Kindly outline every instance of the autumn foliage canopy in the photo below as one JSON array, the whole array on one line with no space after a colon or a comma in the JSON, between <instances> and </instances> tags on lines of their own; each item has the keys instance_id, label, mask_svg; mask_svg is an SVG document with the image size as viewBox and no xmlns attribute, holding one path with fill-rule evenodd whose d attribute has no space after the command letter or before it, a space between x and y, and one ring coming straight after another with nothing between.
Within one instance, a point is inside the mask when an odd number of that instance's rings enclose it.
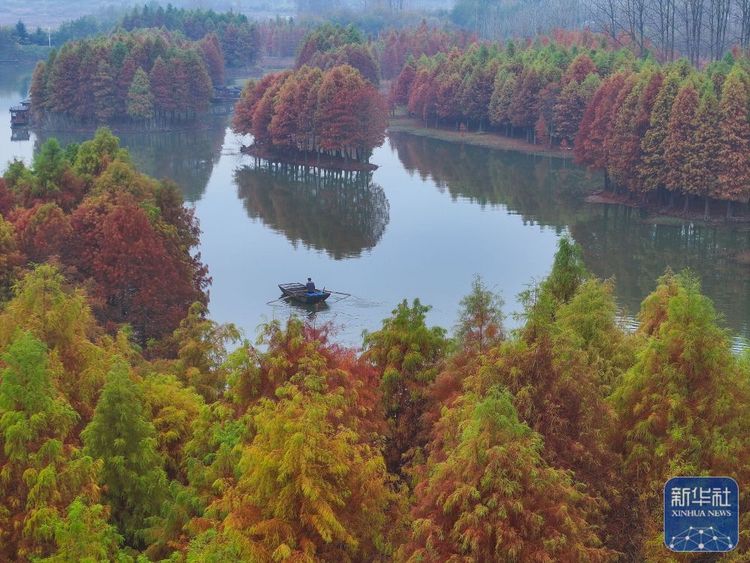
<instances>
[{"instance_id":1,"label":"autumn foliage canopy","mask_svg":"<svg viewBox=\"0 0 750 563\"><path fill-rule=\"evenodd\" d=\"M297 70L268 75L259 81L248 83L236 105L233 126L238 133L252 134L256 145L269 147L281 153L292 151L333 155L353 160L366 161L374 148L384 143L387 120L387 110L384 98L354 67L342 65L323 71L315 67L304 66Z\"/></svg>"}]
</instances>

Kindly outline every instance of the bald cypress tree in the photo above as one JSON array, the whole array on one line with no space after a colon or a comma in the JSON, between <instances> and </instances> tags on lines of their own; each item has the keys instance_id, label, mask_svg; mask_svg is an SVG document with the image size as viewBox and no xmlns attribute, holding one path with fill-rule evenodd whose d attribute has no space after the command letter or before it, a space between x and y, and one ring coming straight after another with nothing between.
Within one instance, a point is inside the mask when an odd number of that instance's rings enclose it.
<instances>
[{"instance_id":1,"label":"bald cypress tree","mask_svg":"<svg viewBox=\"0 0 750 563\"><path fill-rule=\"evenodd\" d=\"M97 120L102 122L106 122L114 117L117 109L115 83L112 67L106 60L101 60L98 65L96 73L93 78L94 82L94 114Z\"/></svg>"},{"instance_id":2,"label":"bald cypress tree","mask_svg":"<svg viewBox=\"0 0 750 563\"><path fill-rule=\"evenodd\" d=\"M0 375L0 559L8 561L45 556L51 553L54 547L50 539L49 529L65 516L68 505L80 494L94 492L98 465L92 459L80 455L72 432L79 418L77 414L54 385L46 347L43 343L29 333L21 332L10 344L2 358L5 368Z\"/></svg>"},{"instance_id":3,"label":"bald cypress tree","mask_svg":"<svg viewBox=\"0 0 750 563\"><path fill-rule=\"evenodd\" d=\"M650 126L642 140L641 147L643 158L638 170L644 191L653 191L666 185L665 143L667 137L672 105L679 89L681 77L675 70L667 75L655 100L650 119Z\"/></svg>"},{"instance_id":4,"label":"bald cypress tree","mask_svg":"<svg viewBox=\"0 0 750 563\"><path fill-rule=\"evenodd\" d=\"M708 219L710 198L718 198L721 187L719 179L720 165L719 157L722 149L721 126L719 104L712 85L709 83L705 88L700 101L700 105L696 117L698 125L693 144L693 158L701 165L693 167L694 184L697 189L696 195L704 197L704 218Z\"/></svg>"},{"instance_id":5,"label":"bald cypress tree","mask_svg":"<svg viewBox=\"0 0 750 563\"><path fill-rule=\"evenodd\" d=\"M606 437L616 423L616 415L606 399L612 388L632 362L632 347L629 340L617 324L612 285L593 279L583 268L579 248L563 238L552 271L547 279L524 295L526 322L516 336L485 354L483 360L484 368L466 383L466 387L481 394L496 385L509 391L520 419L544 439L541 455L551 466L571 471L571 478L595 500L596 510L590 510L588 522L597 525L608 545L622 551L626 539L621 537L621 529L625 523L619 503L620 493L616 477L619 460Z\"/></svg>"},{"instance_id":6,"label":"bald cypress tree","mask_svg":"<svg viewBox=\"0 0 750 563\"><path fill-rule=\"evenodd\" d=\"M614 182L636 192L637 180L637 166L640 162L640 137L635 130L636 117L639 111L639 105L645 84L642 78L634 76L632 85L627 86L627 94L622 101L618 113L614 116L607 142L609 146L619 150L612 150L609 166L609 173Z\"/></svg>"},{"instance_id":7,"label":"bald cypress tree","mask_svg":"<svg viewBox=\"0 0 750 563\"><path fill-rule=\"evenodd\" d=\"M664 157L664 162L667 168L664 175L665 185L670 191L685 193L685 210L688 209L690 194L699 193L699 188L695 183L695 170L703 165L703 162L697 162L693 144L698 126L696 118L699 103L698 94L694 85L689 82L680 87L672 107L665 140Z\"/></svg>"},{"instance_id":8,"label":"bald cypress tree","mask_svg":"<svg viewBox=\"0 0 750 563\"><path fill-rule=\"evenodd\" d=\"M65 517L58 519L52 527L54 536L55 549L51 556L37 561L45 563L65 563L73 561L115 561L123 563L129 563L134 559L119 549L123 538L117 532L116 528L108 523L108 509L100 504L90 504L81 498L77 498L69 507Z\"/></svg>"},{"instance_id":9,"label":"bald cypress tree","mask_svg":"<svg viewBox=\"0 0 750 563\"><path fill-rule=\"evenodd\" d=\"M720 188L719 197L727 201L727 215L731 215L731 201L737 201L746 202L750 196L750 126L748 108L748 75L736 65L723 82L720 106L720 128L722 144L719 154L719 174Z\"/></svg>"},{"instance_id":10,"label":"bald cypress tree","mask_svg":"<svg viewBox=\"0 0 750 563\"><path fill-rule=\"evenodd\" d=\"M127 94L127 113L132 119L145 121L152 119L154 115L154 97L151 91L150 81L148 76L143 69L139 67L135 73Z\"/></svg>"},{"instance_id":11,"label":"bald cypress tree","mask_svg":"<svg viewBox=\"0 0 750 563\"><path fill-rule=\"evenodd\" d=\"M654 292L644 300L639 316L640 324L639 333L644 342L637 355L637 361L623 377L612 395L612 401L619 415L617 446L623 457L622 475L630 505L635 508L630 529L642 532L634 559L647 560L663 557L662 518L662 494L664 483L673 475L728 475L743 483L750 479L750 439L746 431L750 422L750 376L746 366L732 352L727 332L719 326L717 315L710 300L701 294L699 283L688 274L676 275L668 272L660 281Z\"/></svg>"},{"instance_id":12,"label":"bald cypress tree","mask_svg":"<svg viewBox=\"0 0 750 563\"><path fill-rule=\"evenodd\" d=\"M111 508L112 518L130 546L143 546L142 532L146 527L146 518L158 514L166 489L166 477L163 467L163 458L157 453L156 433L152 423L147 419L140 388L130 378L127 365L120 363L110 371L92 420L82 433L85 454L103 461L101 480L104 487L104 499Z\"/></svg>"},{"instance_id":13,"label":"bald cypress tree","mask_svg":"<svg viewBox=\"0 0 750 563\"><path fill-rule=\"evenodd\" d=\"M428 403L427 389L437 375L439 362L442 358L448 344L444 330L438 327L427 327L426 317L429 307L421 304L417 298L411 305L405 300L394 310L392 316L384 320L381 330L364 334L364 356L376 369L380 377L380 387L389 429L384 455L390 471L397 474L408 459L416 454L428 439L428 431L421 420Z\"/></svg>"},{"instance_id":14,"label":"bald cypress tree","mask_svg":"<svg viewBox=\"0 0 750 563\"><path fill-rule=\"evenodd\" d=\"M611 560L613 553L602 547L593 527L587 520L593 508L592 500L575 488L568 472L547 465L542 456L543 439L519 419L509 394L498 387L492 387L483 395L465 394L453 408L446 409L436 427L442 446L434 450L428 463L428 477L416 488L411 539L402 547L397 556L398 561L598 561Z\"/></svg>"}]
</instances>

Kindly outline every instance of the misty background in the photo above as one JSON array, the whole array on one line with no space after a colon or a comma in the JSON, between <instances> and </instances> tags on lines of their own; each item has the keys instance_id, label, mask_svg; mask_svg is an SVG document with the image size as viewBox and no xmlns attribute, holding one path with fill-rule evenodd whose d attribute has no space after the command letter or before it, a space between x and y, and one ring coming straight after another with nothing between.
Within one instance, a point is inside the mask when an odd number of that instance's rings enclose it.
<instances>
[{"instance_id":1,"label":"misty background","mask_svg":"<svg viewBox=\"0 0 750 563\"><path fill-rule=\"evenodd\" d=\"M310 25L323 20L355 25L374 38L385 29L415 25L424 20L432 26L468 30L481 40L498 40L526 38L548 33L555 29L586 30L603 33L616 45L629 45L642 57L651 54L661 60L671 60L684 56L695 64L718 59L735 46L746 48L750 39L750 0L279 0L176 0L170 3L178 7L239 12L258 22L279 18ZM60 46L65 40L111 31L121 19L136 7L143 7L143 2L126 3L108 0L94 2L78 0L4 0L0 11L0 50L3 44L13 40L38 45ZM150 2L154 8L167 4Z\"/></svg>"}]
</instances>

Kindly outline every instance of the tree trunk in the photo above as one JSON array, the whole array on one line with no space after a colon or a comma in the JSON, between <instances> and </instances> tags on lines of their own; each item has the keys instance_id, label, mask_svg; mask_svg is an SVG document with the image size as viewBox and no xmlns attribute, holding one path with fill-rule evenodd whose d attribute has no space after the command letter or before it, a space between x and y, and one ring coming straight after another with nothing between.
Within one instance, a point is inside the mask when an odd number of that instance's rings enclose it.
<instances>
[{"instance_id":1,"label":"tree trunk","mask_svg":"<svg viewBox=\"0 0 750 563\"><path fill-rule=\"evenodd\" d=\"M709 216L709 200L708 196L704 196L704 220L708 220Z\"/></svg>"}]
</instances>

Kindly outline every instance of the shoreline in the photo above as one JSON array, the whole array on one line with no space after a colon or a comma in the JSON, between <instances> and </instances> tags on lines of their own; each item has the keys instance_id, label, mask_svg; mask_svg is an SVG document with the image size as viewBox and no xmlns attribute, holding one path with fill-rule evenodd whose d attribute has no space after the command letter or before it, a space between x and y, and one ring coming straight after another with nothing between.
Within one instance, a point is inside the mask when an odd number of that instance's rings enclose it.
<instances>
[{"instance_id":1,"label":"shoreline","mask_svg":"<svg viewBox=\"0 0 750 563\"><path fill-rule=\"evenodd\" d=\"M651 202L639 202L627 194L614 194L603 189L591 193L584 198L587 203L602 205L620 205L644 211L648 214L647 221L655 224L671 222L688 223L706 226L747 226L750 222L750 215L741 215L729 217L712 213L706 218L703 213L702 202L700 211L695 210L696 203L687 211L682 211L679 207L670 209L662 204ZM716 202L712 202L712 207L716 207Z\"/></svg>"},{"instance_id":2,"label":"shoreline","mask_svg":"<svg viewBox=\"0 0 750 563\"><path fill-rule=\"evenodd\" d=\"M402 115L390 118L387 133L403 133L453 143L465 144L487 148L492 150L509 151L530 155L572 160L574 151L529 144L522 139L512 138L489 132L476 132L458 131L446 128L435 128L424 125L419 119ZM709 226L737 226L750 224L750 216L746 215L734 216L728 219L721 215L712 214L708 219L704 218L703 212L690 211L686 213L679 209L669 209L660 204L637 201L625 195L616 195L605 191L604 186L599 190L594 191L583 198L586 203L598 205L621 205L644 211L649 215L647 220L656 223L664 219Z\"/></svg>"},{"instance_id":3,"label":"shoreline","mask_svg":"<svg viewBox=\"0 0 750 563\"><path fill-rule=\"evenodd\" d=\"M169 124L149 126L143 124L120 122L85 123L65 125L45 123L33 123L24 127L36 133L40 133L46 136L53 136L57 134L86 134L93 133L100 128L109 128L113 134L156 133L176 133L207 129L214 126L217 121L226 120L228 114L209 113L198 115L194 120L177 121Z\"/></svg>"},{"instance_id":4,"label":"shoreline","mask_svg":"<svg viewBox=\"0 0 750 563\"><path fill-rule=\"evenodd\" d=\"M490 132L462 131L446 128L437 128L426 126L416 118L401 115L389 118L387 132L408 133L417 136L426 137L449 142L453 142L499 150L513 151L531 155L567 159L573 159L572 150L567 150L546 147L542 145L532 145L521 139L513 138Z\"/></svg>"}]
</instances>

